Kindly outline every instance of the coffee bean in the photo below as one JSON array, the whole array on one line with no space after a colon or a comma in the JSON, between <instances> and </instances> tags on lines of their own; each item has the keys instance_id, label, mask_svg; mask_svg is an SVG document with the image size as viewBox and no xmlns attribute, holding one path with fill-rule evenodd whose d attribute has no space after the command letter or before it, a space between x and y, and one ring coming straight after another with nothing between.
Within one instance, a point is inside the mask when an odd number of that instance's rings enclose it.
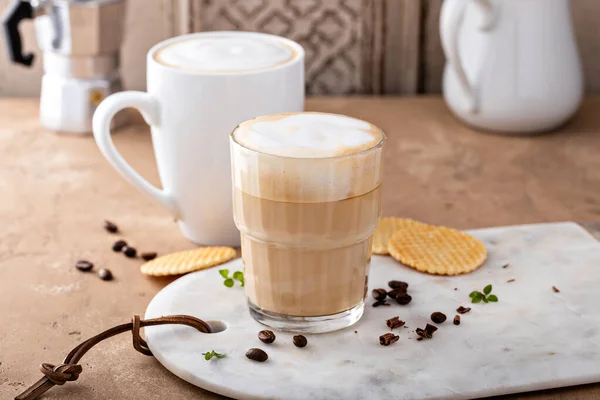
<instances>
[{"instance_id":1,"label":"coffee bean","mask_svg":"<svg viewBox=\"0 0 600 400\"><path fill-rule=\"evenodd\" d=\"M118 231L118 226L113 223L107 220L105 220L103 224L105 230L111 233L117 233Z\"/></svg>"},{"instance_id":2,"label":"coffee bean","mask_svg":"<svg viewBox=\"0 0 600 400\"><path fill-rule=\"evenodd\" d=\"M141 254L141 258L145 261L150 261L156 258L157 257L157 253L155 252L146 252Z\"/></svg>"},{"instance_id":3,"label":"coffee bean","mask_svg":"<svg viewBox=\"0 0 600 400\"><path fill-rule=\"evenodd\" d=\"M388 346L398 341L399 340L399 336L395 335L392 333L387 333L379 337L380 344L384 346Z\"/></svg>"},{"instance_id":4,"label":"coffee bean","mask_svg":"<svg viewBox=\"0 0 600 400\"><path fill-rule=\"evenodd\" d=\"M258 348L252 348L246 352L246 357L254 361L262 362L267 361L268 357L267 353L262 350Z\"/></svg>"},{"instance_id":5,"label":"coffee bean","mask_svg":"<svg viewBox=\"0 0 600 400\"><path fill-rule=\"evenodd\" d=\"M396 288L398 289L393 289L386 294L390 297L390 298L395 299L399 296L404 295L407 293L407 290L402 288Z\"/></svg>"},{"instance_id":6,"label":"coffee bean","mask_svg":"<svg viewBox=\"0 0 600 400\"><path fill-rule=\"evenodd\" d=\"M403 294L396 297L396 301L401 305L406 305L410 303L412 299L412 297L411 296L407 294Z\"/></svg>"},{"instance_id":7,"label":"coffee bean","mask_svg":"<svg viewBox=\"0 0 600 400\"><path fill-rule=\"evenodd\" d=\"M400 320L398 316L386 320L386 324L391 330L404 326L405 322L405 321Z\"/></svg>"},{"instance_id":8,"label":"coffee bean","mask_svg":"<svg viewBox=\"0 0 600 400\"><path fill-rule=\"evenodd\" d=\"M102 280L109 281L113 279L113 277L112 272L108 269L103 268L98 271L98 275Z\"/></svg>"},{"instance_id":9,"label":"coffee bean","mask_svg":"<svg viewBox=\"0 0 600 400\"><path fill-rule=\"evenodd\" d=\"M440 312L435 312L431 314L431 319L434 323L439 324L440 324L446 321L447 318L446 315Z\"/></svg>"},{"instance_id":10,"label":"coffee bean","mask_svg":"<svg viewBox=\"0 0 600 400\"><path fill-rule=\"evenodd\" d=\"M470 307L465 307L461 306L456 309L456 310L459 314L463 314L467 313L472 310L471 309Z\"/></svg>"},{"instance_id":11,"label":"coffee bean","mask_svg":"<svg viewBox=\"0 0 600 400\"><path fill-rule=\"evenodd\" d=\"M372 297L376 300L381 301L386 299L387 295L387 291L384 289L374 289L372 292Z\"/></svg>"},{"instance_id":12,"label":"coffee bean","mask_svg":"<svg viewBox=\"0 0 600 400\"><path fill-rule=\"evenodd\" d=\"M86 272L91 271L94 265L90 262L85 260L79 260L75 265L77 269L83 272Z\"/></svg>"},{"instance_id":13,"label":"coffee bean","mask_svg":"<svg viewBox=\"0 0 600 400\"><path fill-rule=\"evenodd\" d=\"M268 330L263 330L258 333L258 338L264 343L269 344L274 342L276 338L275 334L272 331Z\"/></svg>"},{"instance_id":14,"label":"coffee bean","mask_svg":"<svg viewBox=\"0 0 600 400\"><path fill-rule=\"evenodd\" d=\"M388 282L388 286L393 289L403 289L406 291L409 285L408 284L408 283L401 281L393 280Z\"/></svg>"},{"instance_id":15,"label":"coffee bean","mask_svg":"<svg viewBox=\"0 0 600 400\"><path fill-rule=\"evenodd\" d=\"M136 249L132 247L127 246L122 249L122 250L126 257L131 258L135 258L137 254L137 250Z\"/></svg>"},{"instance_id":16,"label":"coffee bean","mask_svg":"<svg viewBox=\"0 0 600 400\"><path fill-rule=\"evenodd\" d=\"M453 324L456 325L460 325L461 319L460 320L460 315L455 315L454 319L453 320Z\"/></svg>"},{"instance_id":17,"label":"coffee bean","mask_svg":"<svg viewBox=\"0 0 600 400\"><path fill-rule=\"evenodd\" d=\"M127 243L123 240L119 240L115 242L112 247L112 250L116 252L121 252L123 248L127 246Z\"/></svg>"},{"instance_id":18,"label":"coffee bean","mask_svg":"<svg viewBox=\"0 0 600 400\"><path fill-rule=\"evenodd\" d=\"M296 347L302 348L306 346L307 344L307 340L305 336L301 335L297 335L293 337L293 342Z\"/></svg>"}]
</instances>

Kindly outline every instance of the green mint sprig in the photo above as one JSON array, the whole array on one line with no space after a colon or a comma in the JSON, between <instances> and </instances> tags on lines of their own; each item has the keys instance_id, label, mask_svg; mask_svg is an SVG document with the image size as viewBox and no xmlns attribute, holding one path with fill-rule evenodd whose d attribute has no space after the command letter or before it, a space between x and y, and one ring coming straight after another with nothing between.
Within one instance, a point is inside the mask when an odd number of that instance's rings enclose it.
<instances>
[{"instance_id":1,"label":"green mint sprig","mask_svg":"<svg viewBox=\"0 0 600 400\"><path fill-rule=\"evenodd\" d=\"M209 361L212 357L221 358L226 357L226 354L222 354L218 353L213 350L211 351L206 353L202 353L202 355L204 355L205 360Z\"/></svg>"},{"instance_id":2,"label":"green mint sprig","mask_svg":"<svg viewBox=\"0 0 600 400\"><path fill-rule=\"evenodd\" d=\"M224 278L224 282L223 282L226 287L233 287L236 280L241 283L241 287L244 287L245 284L244 275L242 271L235 271L232 276L233 277L229 277L229 272L231 272L227 269L223 269L219 270L220 275Z\"/></svg>"},{"instance_id":3,"label":"green mint sprig","mask_svg":"<svg viewBox=\"0 0 600 400\"><path fill-rule=\"evenodd\" d=\"M484 303L493 302L498 302L498 298L495 294L491 294L492 290L492 285L490 284L483 288L483 292L478 291L474 291L469 294L469 296L471 299L472 303L479 303L483 301Z\"/></svg>"}]
</instances>

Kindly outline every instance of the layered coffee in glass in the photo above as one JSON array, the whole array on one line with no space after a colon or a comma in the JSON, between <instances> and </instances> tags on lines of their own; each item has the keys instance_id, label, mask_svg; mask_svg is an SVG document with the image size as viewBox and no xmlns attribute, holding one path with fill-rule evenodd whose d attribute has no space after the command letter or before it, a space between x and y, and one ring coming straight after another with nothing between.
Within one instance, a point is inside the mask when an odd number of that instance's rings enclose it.
<instances>
[{"instance_id":1,"label":"layered coffee in glass","mask_svg":"<svg viewBox=\"0 0 600 400\"><path fill-rule=\"evenodd\" d=\"M234 219L241 234L242 254L245 267L245 288L251 314L258 321L275 329L312 333L333 331L354 324L362 315L366 296L373 233L380 215L383 150L386 136L380 129L368 122L341 115L318 113L291 113L259 117L241 124L231 133Z\"/></svg>"}]
</instances>

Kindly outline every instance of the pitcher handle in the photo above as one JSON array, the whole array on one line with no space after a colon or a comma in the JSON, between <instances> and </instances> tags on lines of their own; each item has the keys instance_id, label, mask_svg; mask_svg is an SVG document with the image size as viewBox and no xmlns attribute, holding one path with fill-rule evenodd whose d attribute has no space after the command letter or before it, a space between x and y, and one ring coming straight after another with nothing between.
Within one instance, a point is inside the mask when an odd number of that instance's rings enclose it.
<instances>
[{"instance_id":1,"label":"pitcher handle","mask_svg":"<svg viewBox=\"0 0 600 400\"><path fill-rule=\"evenodd\" d=\"M455 8L442 13L440 21L440 27L441 43L447 62L456 75L459 83L467 99L467 111L473 113L477 113L478 109L478 104L474 86L470 83L465 71L463 65L460 55L458 41L458 35L464 19L466 7L472 2L479 6L483 16L483 21L479 28L481 31L487 31L491 29L496 19L496 12L491 0L463 0L456 4ZM449 7L449 3L447 0L444 5Z\"/></svg>"},{"instance_id":2,"label":"pitcher handle","mask_svg":"<svg viewBox=\"0 0 600 400\"><path fill-rule=\"evenodd\" d=\"M166 190L157 188L146 180L126 162L116 148L111 138L110 125L112 120L117 113L123 109L133 107L140 111L147 124L156 127L160 125L160 105L152 96L144 92L134 91L127 91L113 94L107 97L97 108L93 117L93 131L95 140L101 152L114 168L134 187L169 210L174 217L179 219L181 215L173 195Z\"/></svg>"}]
</instances>

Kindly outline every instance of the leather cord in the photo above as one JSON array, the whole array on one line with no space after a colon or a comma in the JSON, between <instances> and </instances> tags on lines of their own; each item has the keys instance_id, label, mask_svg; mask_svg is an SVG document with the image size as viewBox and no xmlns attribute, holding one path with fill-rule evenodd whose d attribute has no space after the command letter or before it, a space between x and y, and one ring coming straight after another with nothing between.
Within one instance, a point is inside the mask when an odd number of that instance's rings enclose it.
<instances>
[{"instance_id":1,"label":"leather cord","mask_svg":"<svg viewBox=\"0 0 600 400\"><path fill-rule=\"evenodd\" d=\"M132 331L133 347L139 352L148 356L153 356L146 342L140 335L140 329L143 327L170 324L178 324L190 326L204 333L211 333L211 327L204 321L194 317L185 315L180 315L164 316L159 318L143 320L137 315L133 315L132 322L116 326L88 339L77 346L67 355L62 364L56 365L45 363L41 364L40 370L44 376L21 394L15 397L15 400L32 400L37 398L55 385L62 385L67 382L77 380L83 369L78 363L83 356L94 346L104 340L124 332Z\"/></svg>"}]
</instances>

